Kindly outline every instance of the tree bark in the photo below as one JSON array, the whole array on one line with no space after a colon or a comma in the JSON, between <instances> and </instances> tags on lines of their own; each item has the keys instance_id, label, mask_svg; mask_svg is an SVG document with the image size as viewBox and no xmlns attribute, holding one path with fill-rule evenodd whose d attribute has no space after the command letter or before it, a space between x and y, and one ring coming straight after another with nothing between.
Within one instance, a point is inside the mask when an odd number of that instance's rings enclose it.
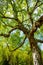
<instances>
[{"instance_id":1,"label":"tree bark","mask_svg":"<svg viewBox=\"0 0 43 65\"><path fill-rule=\"evenodd\" d=\"M29 39L32 52L33 62L34 65L42 65L42 60L41 55L41 51L38 46L36 41L35 40L33 36L33 33L31 36L31 33Z\"/></svg>"}]
</instances>

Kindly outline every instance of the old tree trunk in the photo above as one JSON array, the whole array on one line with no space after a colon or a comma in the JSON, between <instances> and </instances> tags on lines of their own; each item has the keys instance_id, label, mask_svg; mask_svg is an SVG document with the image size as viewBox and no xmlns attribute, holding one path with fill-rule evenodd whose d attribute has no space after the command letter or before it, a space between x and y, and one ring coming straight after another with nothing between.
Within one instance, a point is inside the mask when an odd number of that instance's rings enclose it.
<instances>
[{"instance_id":1,"label":"old tree trunk","mask_svg":"<svg viewBox=\"0 0 43 65\"><path fill-rule=\"evenodd\" d=\"M42 60L41 55L41 51L38 46L36 40L34 39L34 35L33 30L30 34L29 39L32 52L33 62L34 65L42 65Z\"/></svg>"},{"instance_id":2,"label":"old tree trunk","mask_svg":"<svg viewBox=\"0 0 43 65\"><path fill-rule=\"evenodd\" d=\"M32 39L30 40L31 44L30 42L32 52L33 60L34 65L42 65L42 59L41 61L42 57L41 59L41 54L40 50L37 45L37 43ZM36 43L36 46L35 44Z\"/></svg>"}]
</instances>

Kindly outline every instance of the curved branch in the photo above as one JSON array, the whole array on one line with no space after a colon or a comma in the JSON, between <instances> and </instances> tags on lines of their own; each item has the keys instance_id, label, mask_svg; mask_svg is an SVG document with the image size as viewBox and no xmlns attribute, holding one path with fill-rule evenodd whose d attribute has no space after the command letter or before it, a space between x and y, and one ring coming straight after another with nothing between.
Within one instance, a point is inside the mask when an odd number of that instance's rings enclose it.
<instances>
[{"instance_id":1,"label":"curved branch","mask_svg":"<svg viewBox=\"0 0 43 65\"><path fill-rule=\"evenodd\" d=\"M26 38L26 35L23 41L24 42L21 42L19 46L16 48L12 50L12 52L15 51L21 47L22 47L25 42Z\"/></svg>"},{"instance_id":2,"label":"curved branch","mask_svg":"<svg viewBox=\"0 0 43 65\"><path fill-rule=\"evenodd\" d=\"M16 29L18 29L17 25L16 27L12 28L8 33L9 34L5 34L1 33L0 36L7 37L9 37L11 32Z\"/></svg>"},{"instance_id":3,"label":"curved branch","mask_svg":"<svg viewBox=\"0 0 43 65\"><path fill-rule=\"evenodd\" d=\"M25 27L24 26L18 18L17 19L9 17L7 17L4 16L0 18L11 19L13 19L18 22L18 26L11 29L7 35L5 34L0 34L0 36L9 37L11 32L16 29L20 29L21 30L28 36L27 34L29 34L29 30Z\"/></svg>"},{"instance_id":4,"label":"curved branch","mask_svg":"<svg viewBox=\"0 0 43 65\"><path fill-rule=\"evenodd\" d=\"M22 47L25 42L26 38L26 35L23 41L22 41L18 47L12 50L10 50L8 43L7 46L10 52L11 52L15 51L21 47Z\"/></svg>"},{"instance_id":5,"label":"curved branch","mask_svg":"<svg viewBox=\"0 0 43 65\"><path fill-rule=\"evenodd\" d=\"M12 50L10 50L8 43L7 46L10 52L14 52L15 51L23 46L27 37L25 36L24 40L22 41L18 47ZM30 54L31 50L27 53Z\"/></svg>"},{"instance_id":6,"label":"curved branch","mask_svg":"<svg viewBox=\"0 0 43 65\"><path fill-rule=\"evenodd\" d=\"M20 24L16 26L9 31L8 34L5 34L1 33L0 36L9 37L12 31L16 29L19 29L23 31L24 33L24 35L25 33L27 37L29 33L29 30L25 28L22 24Z\"/></svg>"}]
</instances>

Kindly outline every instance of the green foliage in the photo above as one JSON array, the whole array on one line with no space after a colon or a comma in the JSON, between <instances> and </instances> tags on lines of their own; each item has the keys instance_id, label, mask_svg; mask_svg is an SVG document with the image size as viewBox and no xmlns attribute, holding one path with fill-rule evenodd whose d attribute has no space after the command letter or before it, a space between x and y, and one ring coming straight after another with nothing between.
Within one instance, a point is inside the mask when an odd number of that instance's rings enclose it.
<instances>
[{"instance_id":1,"label":"green foliage","mask_svg":"<svg viewBox=\"0 0 43 65\"><path fill-rule=\"evenodd\" d=\"M11 51L13 50L20 46L21 45L23 40L24 40L25 36L25 35L21 30L17 29L15 31L15 28L12 32L11 30L11 34L9 31L16 27L17 26L21 23L22 23L25 28L29 30L31 30L32 26L32 22L30 19L32 16L33 20L32 18L33 22L34 20L33 24L36 20L40 19L39 18L43 13L43 4L41 5L39 4L43 3L43 0L39 0L41 1L36 5L38 6L40 7L36 7L34 11L34 7L36 3L38 1L36 0L0 0L0 34L8 34L9 33L10 36L7 38L2 37L4 36L0 36L0 65L7 65L8 62L8 65L33 65L32 55L32 51L29 55L29 51L32 49L30 49L30 45L28 40L26 37L26 39L23 46L16 50L17 51ZM34 38L43 40L43 25L39 28L41 29L37 29L37 30L34 34ZM18 23L18 18L20 21L20 23ZM43 55L43 50L42 52L42 57ZM41 45L40 43L39 48ZM30 16L31 14L31 17Z\"/></svg>"}]
</instances>

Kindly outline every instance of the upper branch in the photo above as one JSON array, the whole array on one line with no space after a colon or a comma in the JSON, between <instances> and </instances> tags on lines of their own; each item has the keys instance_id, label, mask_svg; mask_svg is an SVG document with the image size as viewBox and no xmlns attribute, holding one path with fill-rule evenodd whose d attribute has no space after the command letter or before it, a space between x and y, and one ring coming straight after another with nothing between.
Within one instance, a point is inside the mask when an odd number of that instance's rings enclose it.
<instances>
[{"instance_id":1,"label":"upper branch","mask_svg":"<svg viewBox=\"0 0 43 65\"><path fill-rule=\"evenodd\" d=\"M30 19L33 25L33 20L31 14L31 12L29 10L28 0L26 0L27 7L27 11Z\"/></svg>"},{"instance_id":2,"label":"upper branch","mask_svg":"<svg viewBox=\"0 0 43 65\"><path fill-rule=\"evenodd\" d=\"M37 1L33 9L31 15L33 13L36 8L39 1L40 0L37 0Z\"/></svg>"},{"instance_id":3,"label":"upper branch","mask_svg":"<svg viewBox=\"0 0 43 65\"><path fill-rule=\"evenodd\" d=\"M33 9L31 13L32 15L33 13L36 9L42 5L43 5L43 2L42 2L38 5L37 5L39 1L37 0L36 4Z\"/></svg>"}]
</instances>

